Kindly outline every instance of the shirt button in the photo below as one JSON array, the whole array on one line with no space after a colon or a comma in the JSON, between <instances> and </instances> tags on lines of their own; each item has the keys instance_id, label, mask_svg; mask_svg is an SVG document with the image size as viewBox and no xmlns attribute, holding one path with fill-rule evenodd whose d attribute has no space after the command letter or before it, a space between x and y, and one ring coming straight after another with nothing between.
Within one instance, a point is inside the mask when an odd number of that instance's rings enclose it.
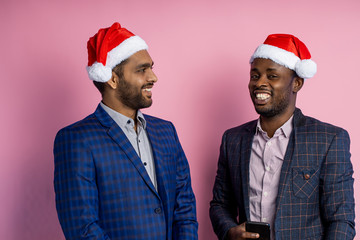
<instances>
[{"instance_id":1,"label":"shirt button","mask_svg":"<svg viewBox=\"0 0 360 240\"><path fill-rule=\"evenodd\" d=\"M264 196L267 197L268 193L269 192L264 192Z\"/></svg>"},{"instance_id":2,"label":"shirt button","mask_svg":"<svg viewBox=\"0 0 360 240\"><path fill-rule=\"evenodd\" d=\"M266 171L270 171L270 167L268 166L265 167Z\"/></svg>"},{"instance_id":3,"label":"shirt button","mask_svg":"<svg viewBox=\"0 0 360 240\"><path fill-rule=\"evenodd\" d=\"M266 222L267 218L262 218L262 221L265 222Z\"/></svg>"},{"instance_id":4,"label":"shirt button","mask_svg":"<svg viewBox=\"0 0 360 240\"><path fill-rule=\"evenodd\" d=\"M147 162L142 163L145 165L143 166L147 166Z\"/></svg>"},{"instance_id":5,"label":"shirt button","mask_svg":"<svg viewBox=\"0 0 360 240\"><path fill-rule=\"evenodd\" d=\"M310 179L310 175L309 174L305 174L304 176L305 180L306 180Z\"/></svg>"},{"instance_id":6,"label":"shirt button","mask_svg":"<svg viewBox=\"0 0 360 240\"><path fill-rule=\"evenodd\" d=\"M267 142L267 146L271 146L273 144L270 142L271 141Z\"/></svg>"},{"instance_id":7,"label":"shirt button","mask_svg":"<svg viewBox=\"0 0 360 240\"><path fill-rule=\"evenodd\" d=\"M161 208L157 208L153 211L157 214L161 214L162 211Z\"/></svg>"}]
</instances>

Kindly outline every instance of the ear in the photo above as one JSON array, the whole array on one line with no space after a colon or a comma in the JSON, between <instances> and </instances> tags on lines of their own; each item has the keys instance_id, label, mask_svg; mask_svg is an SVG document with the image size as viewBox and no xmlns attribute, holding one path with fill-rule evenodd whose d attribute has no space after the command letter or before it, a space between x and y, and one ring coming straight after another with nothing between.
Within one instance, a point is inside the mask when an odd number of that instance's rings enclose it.
<instances>
[{"instance_id":1,"label":"ear","mask_svg":"<svg viewBox=\"0 0 360 240\"><path fill-rule=\"evenodd\" d=\"M117 88L118 82L118 77L116 73L114 72L112 72L112 76L110 80L106 82L110 88L115 89Z\"/></svg>"},{"instance_id":2,"label":"ear","mask_svg":"<svg viewBox=\"0 0 360 240\"><path fill-rule=\"evenodd\" d=\"M304 83L304 79L297 76L295 76L293 82L293 92L296 93L301 89Z\"/></svg>"}]
</instances>

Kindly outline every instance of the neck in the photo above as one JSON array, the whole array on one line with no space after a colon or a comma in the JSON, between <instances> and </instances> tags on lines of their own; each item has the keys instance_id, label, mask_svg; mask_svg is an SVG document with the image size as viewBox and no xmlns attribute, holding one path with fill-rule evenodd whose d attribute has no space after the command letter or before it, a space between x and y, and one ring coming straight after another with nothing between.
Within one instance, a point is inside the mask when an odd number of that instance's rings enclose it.
<instances>
[{"instance_id":1,"label":"neck","mask_svg":"<svg viewBox=\"0 0 360 240\"><path fill-rule=\"evenodd\" d=\"M133 109L130 108L123 104L119 101L113 102L115 101L109 101L109 99L103 98L102 101L105 105L114 110L122 114L123 115L133 119L136 124L136 122L137 110Z\"/></svg>"},{"instance_id":2,"label":"neck","mask_svg":"<svg viewBox=\"0 0 360 240\"><path fill-rule=\"evenodd\" d=\"M291 116L293 115L295 108L290 111L288 111L280 115L278 115L271 117L260 116L260 120L261 128L267 133L270 138L272 138L276 130L279 128L290 119Z\"/></svg>"}]
</instances>

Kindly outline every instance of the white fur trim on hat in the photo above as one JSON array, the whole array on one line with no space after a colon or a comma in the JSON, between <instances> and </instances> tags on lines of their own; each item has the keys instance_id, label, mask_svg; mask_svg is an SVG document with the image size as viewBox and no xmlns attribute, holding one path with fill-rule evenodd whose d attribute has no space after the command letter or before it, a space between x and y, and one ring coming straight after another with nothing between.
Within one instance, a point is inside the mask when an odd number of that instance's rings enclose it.
<instances>
[{"instance_id":1,"label":"white fur trim on hat","mask_svg":"<svg viewBox=\"0 0 360 240\"><path fill-rule=\"evenodd\" d=\"M86 67L89 77L91 80L99 82L106 82L111 79L112 73L112 69L123 61L127 59L135 53L141 50L147 50L148 47L144 40L137 36L132 36L124 41L116 47L109 51L107 55L106 66L101 63L95 62L90 66Z\"/></svg>"},{"instance_id":2,"label":"white fur trim on hat","mask_svg":"<svg viewBox=\"0 0 360 240\"><path fill-rule=\"evenodd\" d=\"M306 59L302 60L297 56L293 53L277 47L271 45L265 44L261 44L255 51L250 60L251 64L255 58L262 58L269 59L275 62L292 70L294 70L299 77L306 79L313 77L317 71L317 67L315 62L310 59Z\"/></svg>"}]
</instances>

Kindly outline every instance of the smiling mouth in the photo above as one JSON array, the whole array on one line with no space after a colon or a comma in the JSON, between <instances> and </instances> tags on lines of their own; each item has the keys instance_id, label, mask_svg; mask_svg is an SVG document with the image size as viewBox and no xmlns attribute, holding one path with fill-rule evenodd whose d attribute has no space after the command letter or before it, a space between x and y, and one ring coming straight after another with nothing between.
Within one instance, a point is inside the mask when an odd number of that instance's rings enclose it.
<instances>
[{"instance_id":1,"label":"smiling mouth","mask_svg":"<svg viewBox=\"0 0 360 240\"><path fill-rule=\"evenodd\" d=\"M255 90L253 93L253 103L258 106L265 105L270 101L272 95L270 91L264 90L262 90L258 89L260 90Z\"/></svg>"},{"instance_id":2,"label":"smiling mouth","mask_svg":"<svg viewBox=\"0 0 360 240\"><path fill-rule=\"evenodd\" d=\"M256 95L255 93L255 98L258 100L264 101L270 98L270 94L266 93L257 93Z\"/></svg>"},{"instance_id":3,"label":"smiling mouth","mask_svg":"<svg viewBox=\"0 0 360 240\"><path fill-rule=\"evenodd\" d=\"M148 87L144 87L142 90L145 96L145 97L150 98L152 97L152 86L146 86Z\"/></svg>"}]
</instances>

